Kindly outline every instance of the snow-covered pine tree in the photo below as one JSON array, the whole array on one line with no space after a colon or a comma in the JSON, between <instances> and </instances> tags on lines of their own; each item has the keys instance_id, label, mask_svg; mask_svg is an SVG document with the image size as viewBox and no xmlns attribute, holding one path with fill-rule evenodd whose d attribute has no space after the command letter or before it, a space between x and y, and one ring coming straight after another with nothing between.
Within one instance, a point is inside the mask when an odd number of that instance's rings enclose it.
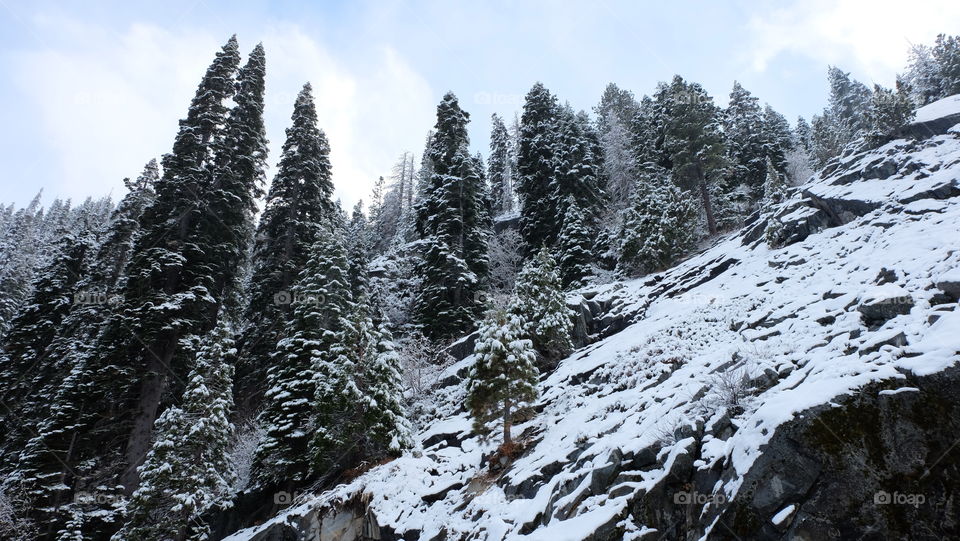
<instances>
[{"instance_id":1,"label":"snow-covered pine tree","mask_svg":"<svg viewBox=\"0 0 960 541\"><path fill-rule=\"evenodd\" d=\"M59 496L72 488L64 483L73 481L62 467L63 463L76 463L75 427L91 421L88 401L96 397L87 386L95 379L88 369L87 359L100 326L115 308L116 295L122 287L123 269L132 249L134 237L139 228L138 220L144 209L153 199L153 185L158 176L156 161L151 161L136 182L125 181L129 191L114 211L86 276L76 285L73 305L57 331L57 335L49 346L47 356L55 361L54 370L58 375L45 381L35 380L32 395L44 398L34 402L38 412L34 430L27 431L28 441L18 440L8 431L9 448L23 449L15 477L21 480L35 504L44 502L61 509L56 518L64 517L76 527L88 531L111 523L111 513L98 509L87 509L91 505L67 504ZM104 450L91 446L83 451L88 458ZM107 525L107 532L115 528Z\"/></svg>"},{"instance_id":2,"label":"snow-covered pine tree","mask_svg":"<svg viewBox=\"0 0 960 541\"><path fill-rule=\"evenodd\" d=\"M245 314L247 325L238 341L237 398L239 409L248 414L255 412L261 400L271 356L291 312L290 291L309 256L308 250L318 236L320 224L332 219L334 211L329 144L323 131L318 128L316 111L311 87L308 82L298 94L292 115L292 125L287 129L278 169L269 190L264 209L257 228L253 254L253 272L247 294L249 300Z\"/></svg>"},{"instance_id":3,"label":"snow-covered pine tree","mask_svg":"<svg viewBox=\"0 0 960 541\"><path fill-rule=\"evenodd\" d=\"M231 38L218 54L202 80L185 119L181 121L172 152L164 157L163 177L156 185L156 197L140 218L141 229L135 239L121 303L100 330L94 350L71 374L77 377L63 393L57 393L61 401L78 400L78 404L57 404L61 410L34 440L39 446L56 451L35 453L27 467L43 479L60 478L60 485L46 494L38 493L37 509L52 504L86 482L77 472L111 483L120 482L130 494L138 484L137 468L149 449L153 425L171 379L178 383L186 376L195 352L184 338L212 330L211 305L221 304L212 287L223 279L204 263L203 254L211 248L209 232L198 228L198 214L206 207L216 155L215 150L227 119L226 100L234 95L234 76L240 60L235 38ZM73 436L65 445L60 436L68 430ZM52 518L51 526L63 519Z\"/></svg>"},{"instance_id":4,"label":"snow-covered pine tree","mask_svg":"<svg viewBox=\"0 0 960 541\"><path fill-rule=\"evenodd\" d=\"M811 152L811 128L809 123L801 116L799 116L793 134L793 147L802 149L807 153Z\"/></svg>"},{"instance_id":5,"label":"snow-covered pine tree","mask_svg":"<svg viewBox=\"0 0 960 541\"><path fill-rule=\"evenodd\" d=\"M567 288L574 289L585 285L585 280L592 272L592 248L595 238L587 224L586 216L572 197L568 197L567 203L557 247L559 255L559 269L563 286Z\"/></svg>"},{"instance_id":6,"label":"snow-covered pine tree","mask_svg":"<svg viewBox=\"0 0 960 541\"><path fill-rule=\"evenodd\" d=\"M481 288L488 272L486 246L491 224L481 179L476 170L476 159L469 155L466 127L470 115L460 109L456 96L447 92L437 109L437 122L429 153L432 174L418 205L417 231L426 242L419 268L424 281L417 300L416 313L425 334L433 339L451 337L471 330L481 309Z\"/></svg>"},{"instance_id":7,"label":"snow-covered pine tree","mask_svg":"<svg viewBox=\"0 0 960 541\"><path fill-rule=\"evenodd\" d=\"M910 122L914 115L914 108L903 83L898 81L896 91L875 85L867 115L868 128L867 137L873 145L881 145L892 137L895 130Z\"/></svg>"},{"instance_id":8,"label":"snow-covered pine tree","mask_svg":"<svg viewBox=\"0 0 960 541\"><path fill-rule=\"evenodd\" d=\"M229 113L221 136L214 147L215 157L211 184L202 200L203 212L199 215L197 227L209 248L204 250L205 261L210 277L209 293L237 315L241 311L239 295L241 271L248 259L248 248L253 237L254 217L257 211L256 200L263 195L262 186L266 176L267 142L263 117L265 82L265 54L262 44L258 44L250 54L247 62L238 72L234 100L235 104ZM211 307L208 318L215 321L218 308ZM221 315L228 315L227 311L221 311Z\"/></svg>"},{"instance_id":9,"label":"snow-covered pine tree","mask_svg":"<svg viewBox=\"0 0 960 541\"><path fill-rule=\"evenodd\" d=\"M474 351L476 360L469 374L467 388L467 406L474 420L474 431L483 434L487 433L487 423L499 419L502 423L503 444L512 442L511 429L517 414L530 405L538 396L537 385L539 373L536 367L536 354L528 335L530 325L521 314L508 312L504 310L491 310L482 324Z\"/></svg>"},{"instance_id":10,"label":"snow-covered pine tree","mask_svg":"<svg viewBox=\"0 0 960 541\"><path fill-rule=\"evenodd\" d=\"M0 337L4 334L30 294L38 262L42 260L40 252L44 240L40 236L40 228L43 222L44 214L40 204L41 193L38 193L27 206L16 211L10 218L4 236L0 241Z\"/></svg>"},{"instance_id":11,"label":"snow-covered pine tree","mask_svg":"<svg viewBox=\"0 0 960 541\"><path fill-rule=\"evenodd\" d=\"M550 245L555 241L554 226L557 220L552 181L555 170L554 159L554 143L558 112L556 98L538 81L526 95L518 138L516 191L521 201L520 228L528 254L532 254L543 245Z\"/></svg>"},{"instance_id":12,"label":"snow-covered pine tree","mask_svg":"<svg viewBox=\"0 0 960 541\"><path fill-rule=\"evenodd\" d=\"M867 128L866 117L871 95L870 90L862 83L851 78L849 72L845 72L834 66L828 66L828 80L830 88L829 105L829 112L841 122L847 125L854 136Z\"/></svg>"},{"instance_id":13,"label":"snow-covered pine tree","mask_svg":"<svg viewBox=\"0 0 960 541\"><path fill-rule=\"evenodd\" d=\"M385 456L396 455L412 446L412 429L405 415L403 388L400 361L392 336L386 325L383 324L371 334L376 341L364 350L370 352L361 364L366 399L363 432L367 439L363 454L369 459L377 459Z\"/></svg>"},{"instance_id":14,"label":"snow-covered pine tree","mask_svg":"<svg viewBox=\"0 0 960 541\"><path fill-rule=\"evenodd\" d=\"M698 191L710 235L718 232L717 217L711 195L711 187L723 178L727 165L722 131L720 110L700 84L685 82L680 76L675 76L665 92L662 105L665 109L664 148L670 156L673 176L679 186Z\"/></svg>"},{"instance_id":15,"label":"snow-covered pine tree","mask_svg":"<svg viewBox=\"0 0 960 541\"><path fill-rule=\"evenodd\" d=\"M785 176L775 165L772 159L768 156L767 161L767 172L763 190L763 206L765 210L769 211L771 206L781 202L786 198L786 190L787 188Z\"/></svg>"},{"instance_id":16,"label":"snow-covered pine tree","mask_svg":"<svg viewBox=\"0 0 960 541\"><path fill-rule=\"evenodd\" d=\"M62 230L58 254L46 268L40 270L31 295L25 306L13 320L9 330L0 343L0 391L4 406L0 413L0 428L5 436L0 455L6 458L9 453L17 453L32 435L29 428L43 419L49 397L39 392L46 386L63 378L67 373L61 371L61 359L49 355L50 345L75 302L83 302L78 297L77 285L88 272L90 255L94 250L94 233L88 229L78 231ZM4 463L14 464L12 460Z\"/></svg>"},{"instance_id":17,"label":"snow-covered pine tree","mask_svg":"<svg viewBox=\"0 0 960 541\"><path fill-rule=\"evenodd\" d=\"M335 228L328 226L308 251L309 256L289 299L292 315L284 337L276 344L267 373L267 390L264 395L264 408L261 414L261 422L266 428L266 435L256 453L254 476L261 483L290 488L313 474L311 440L319 429L317 411L324 407L316 402L317 384L332 385L324 363L328 361L346 316L353 308L349 279L349 265L343 242Z\"/></svg>"},{"instance_id":18,"label":"snow-covered pine tree","mask_svg":"<svg viewBox=\"0 0 960 541\"><path fill-rule=\"evenodd\" d=\"M363 204L362 200L356 203L352 211L350 220L346 225L345 243L349 267L348 277L352 295L354 299L358 299L369 296L369 285L368 268L371 249L368 234L368 223L363 210Z\"/></svg>"},{"instance_id":19,"label":"snow-covered pine tree","mask_svg":"<svg viewBox=\"0 0 960 541\"><path fill-rule=\"evenodd\" d=\"M728 106L724 112L724 133L726 140L727 155L731 166L730 174L732 187L742 184L749 188L755 200L759 195L765 173L764 167L765 161L764 114L759 104L759 100L735 81Z\"/></svg>"},{"instance_id":20,"label":"snow-covered pine tree","mask_svg":"<svg viewBox=\"0 0 960 541\"><path fill-rule=\"evenodd\" d=\"M639 108L631 123L633 136L632 146L638 170L648 163L653 163L663 167L671 167L669 155L663 146L669 90L669 85L660 82L654 97L645 96L641 99Z\"/></svg>"},{"instance_id":21,"label":"snow-covered pine tree","mask_svg":"<svg viewBox=\"0 0 960 541\"><path fill-rule=\"evenodd\" d=\"M639 104L631 91L619 88L615 83L608 83L597 106L593 109L597 117L596 125L599 137L603 139L618 123L621 127L627 126L632 122L639 110Z\"/></svg>"},{"instance_id":22,"label":"snow-covered pine tree","mask_svg":"<svg viewBox=\"0 0 960 541\"><path fill-rule=\"evenodd\" d=\"M550 199L554 209L549 226L551 245L558 239L567 202L570 198L577 203L591 222L599 216L602 210L601 206L607 199L603 188L602 153L599 139L594 131L586 114L576 114L568 104L559 110L554 138L553 162L554 170L552 177Z\"/></svg>"},{"instance_id":23,"label":"snow-covered pine tree","mask_svg":"<svg viewBox=\"0 0 960 541\"><path fill-rule=\"evenodd\" d=\"M909 88L912 101L918 106L924 106L940 98L941 88L939 66L934 58L930 47L916 43L910 47L907 71L904 75L904 80Z\"/></svg>"},{"instance_id":24,"label":"snow-covered pine tree","mask_svg":"<svg viewBox=\"0 0 960 541\"><path fill-rule=\"evenodd\" d=\"M509 212L513 209L512 164L510 158L511 142L509 133L501 117L494 113L492 117L492 125L490 139L490 152L487 166L490 184L491 203L494 215L498 215Z\"/></svg>"},{"instance_id":25,"label":"snow-covered pine tree","mask_svg":"<svg viewBox=\"0 0 960 541\"><path fill-rule=\"evenodd\" d=\"M618 249L618 270L628 276L637 276L669 267L685 252L691 247L696 238L697 207L695 199L685 194L673 184L667 171L649 163L641 174L633 199L624 216L619 234L620 242Z\"/></svg>"},{"instance_id":26,"label":"snow-covered pine tree","mask_svg":"<svg viewBox=\"0 0 960 541\"><path fill-rule=\"evenodd\" d=\"M937 73L939 92L939 97L945 97L960 93L960 36L951 36L940 33L937 37L931 52L937 67Z\"/></svg>"},{"instance_id":27,"label":"snow-covered pine tree","mask_svg":"<svg viewBox=\"0 0 960 541\"><path fill-rule=\"evenodd\" d=\"M524 332L533 342L534 347L542 359L544 366L551 367L572 351L571 332L573 328L572 312L566 305L565 298L556 262L549 249L544 246L524 267L518 276L516 288L516 297L510 308L510 312L520 316L525 325Z\"/></svg>"},{"instance_id":28,"label":"snow-covered pine tree","mask_svg":"<svg viewBox=\"0 0 960 541\"><path fill-rule=\"evenodd\" d=\"M118 541L143 541L159 539L198 540L209 539L209 528L201 519L202 514L217 505L226 505L234 473L228 459L228 451L233 430L229 418L233 405L232 384L233 368L226 358L233 354L232 332L226 324L221 324L204 338L190 338L198 342L196 361L188 376L186 388L179 404L166 409L156 421L155 436L145 460L139 468L141 482L127 504L127 519L122 530L113 537Z\"/></svg>"},{"instance_id":29,"label":"snow-covered pine tree","mask_svg":"<svg viewBox=\"0 0 960 541\"><path fill-rule=\"evenodd\" d=\"M404 415L399 360L389 333L385 328L377 329L371 320L369 303L364 298L353 305L336 332L327 337L330 348L316 358L315 378L316 388L317 426L311 448L316 471L323 476L335 475L364 461L374 461L389 456L396 456L411 445L410 427Z\"/></svg>"},{"instance_id":30,"label":"snow-covered pine tree","mask_svg":"<svg viewBox=\"0 0 960 541\"><path fill-rule=\"evenodd\" d=\"M776 111L769 105L765 105L763 112L762 134L763 146L766 156L763 161L764 165L764 178L766 178L766 158L770 159L776 169L782 173L786 171L786 155L793 147L793 132L787 119L781 114Z\"/></svg>"},{"instance_id":31,"label":"snow-covered pine tree","mask_svg":"<svg viewBox=\"0 0 960 541\"><path fill-rule=\"evenodd\" d=\"M636 181L637 171L637 160L634 152L633 143L634 136L631 132L629 123L623 121L612 111L607 111L606 130L601 130L600 134L603 151L603 169L607 182L607 190L610 201L610 210L614 213L623 208L630 197L632 189Z\"/></svg>"}]
</instances>

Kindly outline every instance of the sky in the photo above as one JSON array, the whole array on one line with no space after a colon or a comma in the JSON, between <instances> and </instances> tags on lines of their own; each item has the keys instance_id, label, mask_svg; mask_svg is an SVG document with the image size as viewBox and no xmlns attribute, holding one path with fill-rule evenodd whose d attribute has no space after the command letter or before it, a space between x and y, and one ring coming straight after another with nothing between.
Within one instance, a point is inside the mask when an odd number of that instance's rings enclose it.
<instances>
[{"instance_id":1,"label":"sky","mask_svg":"<svg viewBox=\"0 0 960 541\"><path fill-rule=\"evenodd\" d=\"M168 0L161 2L61 2L0 0L0 202L24 205L42 188L46 203L55 196L79 201L89 196L123 197L123 177L136 177L146 162L170 151L177 128L205 70L223 43L235 32L244 56L260 41L267 54L266 126L270 143L269 164L276 165L296 93L307 80L313 84L320 125L330 140L336 194L347 207L368 196L377 176L386 176L405 150L419 158L442 94L452 90L471 117L469 128L473 150L486 154L492 112L511 117L522 108L523 96L537 80L576 109L592 110L609 81L642 96L675 74L700 83L724 106L734 80L792 120L819 112L827 104L826 66L837 65L865 83L892 86L896 73L904 69L910 44L931 43L937 34L960 32L960 3L955 0L869 1L832 0L623 2L400 0L332 2Z\"/></svg>"}]
</instances>

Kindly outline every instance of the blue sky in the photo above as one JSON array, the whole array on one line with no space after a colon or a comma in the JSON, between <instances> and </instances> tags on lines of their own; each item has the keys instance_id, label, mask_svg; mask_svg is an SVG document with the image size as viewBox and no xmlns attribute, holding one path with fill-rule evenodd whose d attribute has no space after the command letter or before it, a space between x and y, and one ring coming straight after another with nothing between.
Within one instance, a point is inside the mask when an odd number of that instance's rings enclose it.
<instances>
[{"instance_id":1,"label":"blue sky","mask_svg":"<svg viewBox=\"0 0 960 541\"><path fill-rule=\"evenodd\" d=\"M169 150L178 124L206 66L229 35L236 32L244 54L262 40L267 52L268 80L266 118L271 145L270 164L275 164L296 93L307 79L314 85L321 126L330 138L337 194L348 204L366 197L376 176L386 174L403 151L421 152L425 135L434 120L435 106L444 92L453 89L472 118L470 131L474 149L486 152L491 112L513 116L532 83L538 80L577 109L592 109L608 81L643 95L675 73L702 83L724 105L734 79L791 119L816 113L826 104L826 65L837 64L864 82L892 85L895 73L903 68L909 43L929 43L938 32L956 32L960 25L960 2L937 0L905 2L812 0L791 2L706 1L634 2L491 1L487 2L437 1L270 2L260 1L167 0L163 2L0 2L0 119L0 201L23 204L43 187L46 199L57 196L81 199L87 195L122 194L122 177L137 175L145 162Z\"/></svg>"}]
</instances>

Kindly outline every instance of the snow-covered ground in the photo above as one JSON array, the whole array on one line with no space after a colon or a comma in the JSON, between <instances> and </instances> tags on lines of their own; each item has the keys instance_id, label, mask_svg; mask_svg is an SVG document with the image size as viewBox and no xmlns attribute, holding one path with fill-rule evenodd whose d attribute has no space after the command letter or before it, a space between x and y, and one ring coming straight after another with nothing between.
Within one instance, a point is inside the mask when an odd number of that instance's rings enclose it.
<instances>
[{"instance_id":1,"label":"snow-covered ground","mask_svg":"<svg viewBox=\"0 0 960 541\"><path fill-rule=\"evenodd\" d=\"M960 360L960 311L944 300L938 284L960 282L960 197L934 198L960 179L960 139L955 131L916 144L898 140L862 156L853 156L829 178L816 178L800 189L821 198L864 202L872 209L784 248L774 249L733 236L655 279L647 278L600 287L596 298L616 298L616 311L639 314L637 321L622 331L575 352L540 382L542 412L514 429L529 448L504 471L491 474L481 460L497 446L470 434L462 383L441 389L437 419L422 431L419 441L432 444L305 502L263 526L238 533L232 539L248 539L275 523L290 521L317 508L363 494L379 525L399 533L417 531L420 539L445 538L582 540L605 524L618 523L627 540L652 533L651 526L629 512L629 502L639 491L650 492L669 475L673 462L689 452L692 426L711 427L723 416L732 419L733 429L703 436L694 468L709 469L722 460L740 474L716 483L712 496L729 500L739 492L744 477L779 427L814 407L829 403L872 382L940 372ZM888 158L917 165L883 177L836 182L839 176ZM665 291L660 285L670 278L693 285L712 262L732 260L722 273L696 286ZM608 465L647 453L654 457L640 470L618 472L615 479L603 478ZM923 118L960 110L957 96L921 109ZM788 506L769 517L774 525L788 520L795 509ZM912 392L893 383L887 393ZM453 374L471 361L470 357L449 370Z\"/></svg>"},{"instance_id":2,"label":"snow-covered ground","mask_svg":"<svg viewBox=\"0 0 960 541\"><path fill-rule=\"evenodd\" d=\"M938 100L918 109L914 120L916 122L925 122L951 115L960 114L960 94L958 94Z\"/></svg>"}]
</instances>

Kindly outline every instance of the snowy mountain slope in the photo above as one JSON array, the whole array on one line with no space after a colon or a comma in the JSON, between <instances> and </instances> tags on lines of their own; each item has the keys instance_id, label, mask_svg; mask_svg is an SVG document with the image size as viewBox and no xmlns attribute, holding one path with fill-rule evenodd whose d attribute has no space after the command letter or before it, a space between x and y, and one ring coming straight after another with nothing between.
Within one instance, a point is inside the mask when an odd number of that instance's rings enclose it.
<instances>
[{"instance_id":1,"label":"snowy mountain slope","mask_svg":"<svg viewBox=\"0 0 960 541\"><path fill-rule=\"evenodd\" d=\"M575 352L542 380L538 414L515 428L525 447L516 459L490 467L485 460L497 446L471 434L462 381L442 388L437 418L418 435L424 449L375 468L350 483L302 501L265 525L235 534L231 539L280 539L295 533L307 539L536 539L859 538L871 531L917 536L950 536L958 528L951 487L960 482L954 442L960 421L957 361L960 349L960 125L923 140L897 139L877 149L843 158L801 188L775 215L785 226L784 248L772 249L760 240L767 217L663 274L600 288L584 296L613 306L609 313L626 314L631 325ZM450 369L451 376L471 362L470 357Z\"/></svg>"}]
</instances>

